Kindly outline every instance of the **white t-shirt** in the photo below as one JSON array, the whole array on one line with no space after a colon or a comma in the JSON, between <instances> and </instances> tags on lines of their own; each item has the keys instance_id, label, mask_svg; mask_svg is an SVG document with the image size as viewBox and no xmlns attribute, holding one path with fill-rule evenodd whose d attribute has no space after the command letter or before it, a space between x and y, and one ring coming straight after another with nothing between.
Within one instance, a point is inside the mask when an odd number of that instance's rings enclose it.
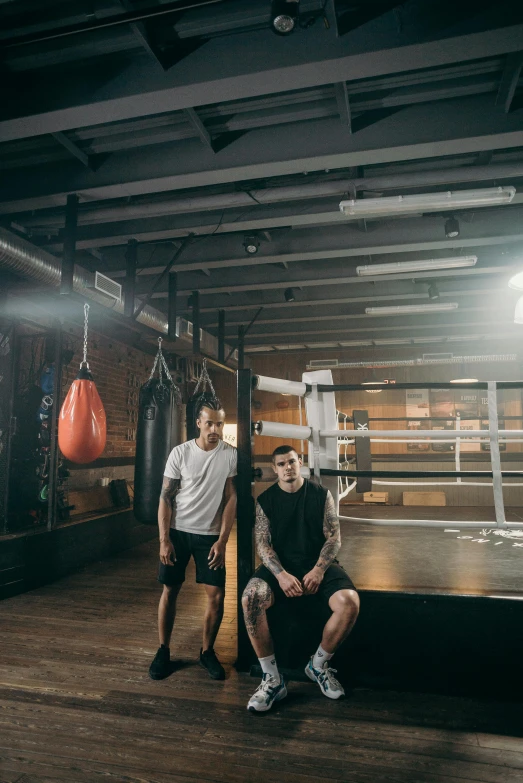
<instances>
[{"instance_id":1,"label":"white t-shirt","mask_svg":"<svg viewBox=\"0 0 523 783\"><path fill-rule=\"evenodd\" d=\"M196 440L191 440L177 446L171 451L166 464L164 475L169 478L181 480L180 489L176 496L175 507L171 522L171 528L190 533L206 535L216 535L220 533L223 494L226 480L237 475L237 449L221 440L215 448L209 451L204 451L196 444Z\"/></svg>"}]
</instances>

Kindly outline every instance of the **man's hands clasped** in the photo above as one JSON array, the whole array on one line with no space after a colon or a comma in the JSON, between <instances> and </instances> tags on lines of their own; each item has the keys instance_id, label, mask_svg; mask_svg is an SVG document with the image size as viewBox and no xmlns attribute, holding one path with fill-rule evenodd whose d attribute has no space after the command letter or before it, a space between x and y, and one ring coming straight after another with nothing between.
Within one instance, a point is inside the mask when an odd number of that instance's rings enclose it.
<instances>
[{"instance_id":1,"label":"man's hands clasped","mask_svg":"<svg viewBox=\"0 0 523 783\"><path fill-rule=\"evenodd\" d=\"M286 571L282 571L277 577L279 584L287 598L300 597L304 595L312 595L318 592L319 587L323 579L324 573L320 568L314 567L311 571L306 574L301 582L294 576Z\"/></svg>"}]
</instances>

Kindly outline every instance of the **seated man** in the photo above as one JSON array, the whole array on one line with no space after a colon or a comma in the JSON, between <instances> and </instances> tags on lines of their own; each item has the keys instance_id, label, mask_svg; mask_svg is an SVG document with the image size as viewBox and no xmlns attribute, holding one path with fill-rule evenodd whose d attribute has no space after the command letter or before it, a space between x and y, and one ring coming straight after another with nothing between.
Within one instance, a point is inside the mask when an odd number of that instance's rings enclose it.
<instances>
[{"instance_id":1,"label":"seated man","mask_svg":"<svg viewBox=\"0 0 523 783\"><path fill-rule=\"evenodd\" d=\"M345 694L329 663L336 650L352 629L359 612L359 597L348 575L335 559L341 544L339 522L331 493L316 483L303 479L300 472L301 460L292 446L280 446L272 453L273 468L279 480L257 498L255 532L257 551L262 563L245 589L242 600L247 631L263 672L262 682L249 701L247 707L250 711L264 712L287 695L285 683L277 668L266 612L275 602L285 598L295 600L319 593L333 613L325 625L320 646L305 668L306 675L318 684L328 698L337 699Z\"/></svg>"}]
</instances>

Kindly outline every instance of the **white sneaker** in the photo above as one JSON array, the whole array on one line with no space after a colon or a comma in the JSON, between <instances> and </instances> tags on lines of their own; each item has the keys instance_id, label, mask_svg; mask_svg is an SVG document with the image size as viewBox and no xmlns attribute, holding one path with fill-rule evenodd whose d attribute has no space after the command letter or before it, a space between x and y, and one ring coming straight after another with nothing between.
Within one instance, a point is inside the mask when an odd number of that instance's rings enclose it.
<instances>
[{"instance_id":1,"label":"white sneaker","mask_svg":"<svg viewBox=\"0 0 523 783\"><path fill-rule=\"evenodd\" d=\"M287 696L287 691L283 677L280 676L279 683L276 678L269 674L265 673L259 686L248 702L247 709L252 712L264 712L270 710L274 702L282 699Z\"/></svg>"},{"instance_id":2,"label":"white sneaker","mask_svg":"<svg viewBox=\"0 0 523 783\"><path fill-rule=\"evenodd\" d=\"M318 669L313 666L313 660L312 656L305 668L305 674L313 681L317 682L324 695L331 699L335 700L345 695L344 688L335 677L336 670L328 666L327 660L321 669Z\"/></svg>"}]
</instances>

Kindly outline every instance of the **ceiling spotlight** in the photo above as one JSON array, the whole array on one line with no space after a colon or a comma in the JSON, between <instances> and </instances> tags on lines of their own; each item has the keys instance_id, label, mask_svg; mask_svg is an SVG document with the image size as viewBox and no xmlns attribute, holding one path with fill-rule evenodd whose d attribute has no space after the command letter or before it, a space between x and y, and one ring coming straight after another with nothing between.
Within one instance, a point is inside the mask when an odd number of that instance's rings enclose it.
<instances>
[{"instance_id":1,"label":"ceiling spotlight","mask_svg":"<svg viewBox=\"0 0 523 783\"><path fill-rule=\"evenodd\" d=\"M451 217L446 220L445 225L445 234L447 238L455 238L459 237L460 233L460 229L459 222L456 218Z\"/></svg>"},{"instance_id":2,"label":"ceiling spotlight","mask_svg":"<svg viewBox=\"0 0 523 783\"><path fill-rule=\"evenodd\" d=\"M249 235L244 236L243 245L245 250L247 254L252 255L256 254L260 246L260 241L257 236Z\"/></svg>"},{"instance_id":3,"label":"ceiling spotlight","mask_svg":"<svg viewBox=\"0 0 523 783\"><path fill-rule=\"evenodd\" d=\"M428 290L428 296L430 300L437 300L440 298L440 294L436 284L430 284Z\"/></svg>"},{"instance_id":4,"label":"ceiling spotlight","mask_svg":"<svg viewBox=\"0 0 523 783\"><path fill-rule=\"evenodd\" d=\"M271 7L271 28L276 34L284 36L290 34L296 28L298 19L299 7L299 0L272 0Z\"/></svg>"},{"instance_id":5,"label":"ceiling spotlight","mask_svg":"<svg viewBox=\"0 0 523 783\"><path fill-rule=\"evenodd\" d=\"M295 297L294 292L292 288L287 288L284 292L284 297L286 302L291 302L295 301Z\"/></svg>"}]
</instances>

